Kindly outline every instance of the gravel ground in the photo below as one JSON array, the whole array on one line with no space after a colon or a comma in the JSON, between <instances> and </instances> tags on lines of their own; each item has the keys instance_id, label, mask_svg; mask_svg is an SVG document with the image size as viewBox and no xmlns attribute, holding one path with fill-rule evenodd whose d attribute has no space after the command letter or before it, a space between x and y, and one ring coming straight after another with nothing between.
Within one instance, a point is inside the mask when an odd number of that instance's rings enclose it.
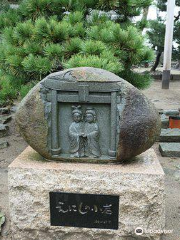
<instances>
[{"instance_id":1,"label":"gravel ground","mask_svg":"<svg viewBox=\"0 0 180 240\"><path fill-rule=\"evenodd\" d=\"M176 109L180 108L180 81L175 81L170 83L170 88L168 89L162 89L161 86L162 85L161 81L154 81L150 88L146 89L147 90L142 91L155 105L158 109Z\"/></svg>"},{"instance_id":2,"label":"gravel ground","mask_svg":"<svg viewBox=\"0 0 180 240\"><path fill-rule=\"evenodd\" d=\"M154 148L158 156L165 173L166 189L166 230L173 230L172 234L168 234L162 237L163 240L180 240L180 183L180 158L169 158L161 156L158 149L159 145L157 142L154 146ZM180 108L180 81L175 81L170 83L170 87L169 90L161 88L161 81L154 81L150 88L143 91L142 92L155 104L156 108L161 109L176 109Z\"/></svg>"},{"instance_id":3,"label":"gravel ground","mask_svg":"<svg viewBox=\"0 0 180 240\"><path fill-rule=\"evenodd\" d=\"M166 158L161 157L158 148L158 143L154 144L154 148L158 156L163 168L166 175L166 230L174 230L171 234L164 235L162 239L165 240L180 240L180 181L180 158ZM10 136L3 138L8 141L10 145L8 148L0 150L0 209L6 216L6 221L3 227L1 239L4 240L10 240L10 224L8 202L8 184L7 180L8 166L26 147L27 145L22 138L17 132L17 130L14 124L14 120L12 120L9 125L10 129ZM155 105L159 109L176 109L180 108L180 82L171 82L169 90L161 90L161 81L155 81L149 89L142 91Z\"/></svg>"}]
</instances>

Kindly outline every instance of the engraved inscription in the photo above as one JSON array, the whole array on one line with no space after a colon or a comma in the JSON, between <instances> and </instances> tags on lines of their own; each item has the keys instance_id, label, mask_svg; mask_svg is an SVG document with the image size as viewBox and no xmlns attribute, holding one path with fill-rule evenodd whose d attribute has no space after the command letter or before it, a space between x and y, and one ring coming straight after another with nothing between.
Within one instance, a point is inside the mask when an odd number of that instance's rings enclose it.
<instances>
[{"instance_id":1,"label":"engraved inscription","mask_svg":"<svg viewBox=\"0 0 180 240\"><path fill-rule=\"evenodd\" d=\"M83 227L90 228L111 229L118 229L119 203L119 196L110 195L88 194L72 193L54 192L50 192L50 206L51 226L64 226Z\"/></svg>"},{"instance_id":2,"label":"engraved inscription","mask_svg":"<svg viewBox=\"0 0 180 240\"><path fill-rule=\"evenodd\" d=\"M81 106L72 106L72 117L73 121L70 126L69 129L70 150L71 157L86 157L97 158L101 156L101 153L99 143L99 128L97 122L97 118L95 110L92 108L87 108L85 111L84 117L81 108Z\"/></svg>"},{"instance_id":3,"label":"engraved inscription","mask_svg":"<svg viewBox=\"0 0 180 240\"><path fill-rule=\"evenodd\" d=\"M113 214L112 209L112 204L105 204L101 206L99 206L95 204L88 205L81 202L78 204L72 204L70 205L64 202L58 202L58 205L55 207L57 208L59 213L63 213L65 214L69 212L77 212L82 215L88 214L90 212L98 213L107 215L111 215Z\"/></svg>"}]
</instances>

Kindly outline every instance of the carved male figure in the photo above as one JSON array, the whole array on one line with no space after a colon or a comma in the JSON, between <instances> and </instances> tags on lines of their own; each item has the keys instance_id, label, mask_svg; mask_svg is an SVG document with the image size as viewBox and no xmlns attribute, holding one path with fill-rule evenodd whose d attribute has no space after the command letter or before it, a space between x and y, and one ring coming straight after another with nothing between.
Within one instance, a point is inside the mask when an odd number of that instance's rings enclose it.
<instances>
[{"instance_id":1,"label":"carved male figure","mask_svg":"<svg viewBox=\"0 0 180 240\"><path fill-rule=\"evenodd\" d=\"M101 156L99 142L99 129L98 125L96 121L96 113L94 109L92 108L87 108L85 114L85 126L84 133L83 137L86 137L87 139L87 143L85 147L85 155L88 156L95 158L96 158Z\"/></svg>"},{"instance_id":2,"label":"carved male figure","mask_svg":"<svg viewBox=\"0 0 180 240\"><path fill-rule=\"evenodd\" d=\"M72 109L73 107L72 115L73 121L69 128L70 149L71 157L83 157L84 155L84 140L82 135L84 134L83 131L83 124L82 119L83 121L83 116L81 108L81 106L76 106L78 107L73 106Z\"/></svg>"}]
</instances>

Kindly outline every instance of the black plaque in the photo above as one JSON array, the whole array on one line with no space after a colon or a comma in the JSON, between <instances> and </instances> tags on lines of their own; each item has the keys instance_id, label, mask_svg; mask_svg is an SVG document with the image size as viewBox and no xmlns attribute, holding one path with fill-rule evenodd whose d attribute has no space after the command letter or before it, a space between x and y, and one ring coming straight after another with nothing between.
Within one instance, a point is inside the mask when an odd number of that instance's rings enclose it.
<instances>
[{"instance_id":1,"label":"black plaque","mask_svg":"<svg viewBox=\"0 0 180 240\"><path fill-rule=\"evenodd\" d=\"M51 226L63 226L80 227L89 228L110 229L118 229L119 204L119 196L111 195L82 194L67 193L57 192L50 192L50 208Z\"/></svg>"}]
</instances>

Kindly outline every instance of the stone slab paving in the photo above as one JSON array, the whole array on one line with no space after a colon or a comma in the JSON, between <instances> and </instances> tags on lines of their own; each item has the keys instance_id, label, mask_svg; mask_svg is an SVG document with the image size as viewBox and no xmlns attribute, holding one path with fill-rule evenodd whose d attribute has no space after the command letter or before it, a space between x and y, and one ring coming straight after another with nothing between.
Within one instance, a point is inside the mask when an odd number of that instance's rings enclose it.
<instances>
[{"instance_id":1,"label":"stone slab paving","mask_svg":"<svg viewBox=\"0 0 180 240\"><path fill-rule=\"evenodd\" d=\"M172 143L160 143L159 148L160 151L162 156L165 157L180 157L180 143L176 143L174 142Z\"/></svg>"},{"instance_id":2,"label":"stone slab paving","mask_svg":"<svg viewBox=\"0 0 180 240\"><path fill-rule=\"evenodd\" d=\"M168 128L169 126L169 116L167 116L164 114L162 114L161 117L161 128Z\"/></svg>"},{"instance_id":3,"label":"stone slab paving","mask_svg":"<svg viewBox=\"0 0 180 240\"><path fill-rule=\"evenodd\" d=\"M164 110L163 113L164 114L168 116L178 116L179 114L179 110L172 109L170 110Z\"/></svg>"},{"instance_id":4,"label":"stone slab paving","mask_svg":"<svg viewBox=\"0 0 180 240\"><path fill-rule=\"evenodd\" d=\"M161 132L159 140L161 142L180 142L180 129L176 128L172 129L170 128L166 128L168 129L161 129Z\"/></svg>"}]
</instances>

